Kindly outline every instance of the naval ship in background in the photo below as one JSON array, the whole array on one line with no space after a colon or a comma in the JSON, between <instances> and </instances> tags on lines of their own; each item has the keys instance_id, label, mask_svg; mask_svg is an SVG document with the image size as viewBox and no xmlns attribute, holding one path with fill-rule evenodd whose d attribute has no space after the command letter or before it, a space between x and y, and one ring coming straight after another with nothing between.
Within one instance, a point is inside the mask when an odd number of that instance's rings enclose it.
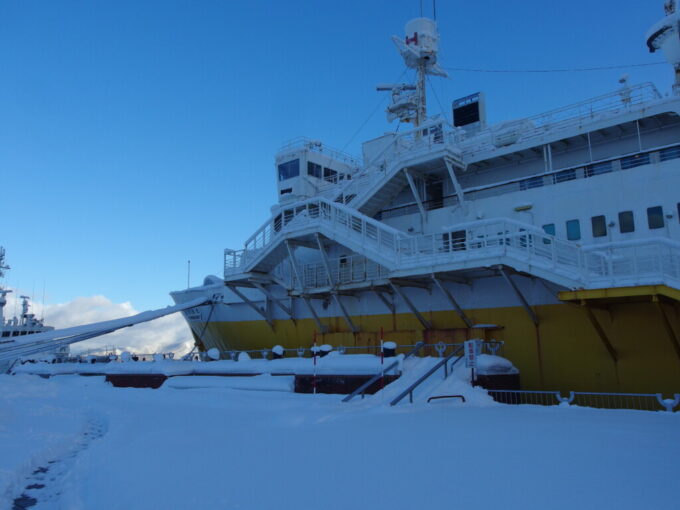
<instances>
[{"instance_id":1,"label":"naval ship in background","mask_svg":"<svg viewBox=\"0 0 680 510\"><path fill-rule=\"evenodd\" d=\"M617 91L517 121L487 126L483 93L453 101L453 121L426 113L426 78L447 75L437 62L439 36L434 20L419 17L406 24L406 37L393 39L407 66L417 72L416 84L400 83L378 87L392 94L387 118L412 124L410 130L389 133L363 143L361 161L306 137L289 142L275 155L279 198L270 218L237 250L224 250L224 277L207 276L201 286L171 293L178 304L207 295L213 303L183 311L199 349L237 350L308 345L316 333L320 342L336 345L378 345L381 329L385 339L408 345L420 340L456 342L471 338L504 340L504 353L521 371L523 388L604 391L677 392L680 384L680 21L674 0L665 2L665 17L649 31L647 44L651 52L662 50L677 75L672 93L662 96L650 82L632 86L623 78Z\"/></svg>"},{"instance_id":2,"label":"naval ship in background","mask_svg":"<svg viewBox=\"0 0 680 510\"><path fill-rule=\"evenodd\" d=\"M53 331L53 327L44 325L43 319L39 319L33 313L29 313L30 305L28 296L20 296L21 301L21 314L5 320L4 309L8 301L6 296L13 291L0 285L0 350L12 346L17 343L18 337ZM34 355L33 359L62 359L69 356L69 346L46 346L45 351ZM0 278L4 278L5 272L11 268L5 262L5 248L0 246ZM4 373L16 360L10 359L4 360L0 359L0 373Z\"/></svg>"}]
</instances>

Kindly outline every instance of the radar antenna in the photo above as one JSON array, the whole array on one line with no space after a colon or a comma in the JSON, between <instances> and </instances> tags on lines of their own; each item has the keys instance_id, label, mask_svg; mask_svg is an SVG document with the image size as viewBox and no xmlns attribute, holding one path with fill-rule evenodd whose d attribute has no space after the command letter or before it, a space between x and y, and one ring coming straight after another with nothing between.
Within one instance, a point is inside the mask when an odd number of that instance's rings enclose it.
<instances>
[{"instance_id":1,"label":"radar antenna","mask_svg":"<svg viewBox=\"0 0 680 510\"><path fill-rule=\"evenodd\" d=\"M5 264L5 251L4 247L0 247L0 278L5 276L5 271L10 269L10 267L9 266Z\"/></svg>"},{"instance_id":2,"label":"radar antenna","mask_svg":"<svg viewBox=\"0 0 680 510\"><path fill-rule=\"evenodd\" d=\"M409 21L405 27L406 36L404 40L396 36L392 36L393 41L405 62L406 66L417 71L417 81L415 85L407 84L379 85L378 91L392 91L392 102L386 110L388 122L398 118L401 122L412 122L417 128L427 119L426 102L426 75L448 77L447 73L437 65L437 60L439 36L435 21L428 18L420 17Z\"/></svg>"}]
</instances>

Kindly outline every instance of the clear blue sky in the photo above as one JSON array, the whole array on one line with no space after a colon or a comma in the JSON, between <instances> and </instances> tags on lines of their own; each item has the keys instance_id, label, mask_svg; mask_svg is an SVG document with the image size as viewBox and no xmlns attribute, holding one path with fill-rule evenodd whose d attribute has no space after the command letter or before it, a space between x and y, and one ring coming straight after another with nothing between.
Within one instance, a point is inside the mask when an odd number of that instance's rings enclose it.
<instances>
[{"instance_id":1,"label":"clear blue sky","mask_svg":"<svg viewBox=\"0 0 680 510\"><path fill-rule=\"evenodd\" d=\"M0 0L0 14L0 245L5 245L13 269L6 283L40 295L45 280L48 304L100 293L117 302L130 300L138 310L169 304L168 291L186 286L186 260L192 260L192 284L198 284L206 274L220 274L224 247L237 248L269 216L269 206L276 200L273 155L283 141L302 134L318 138L335 147L344 147L381 99L373 86L397 79L404 67L389 37L403 34L404 22L419 15L419 0L309 0L189 1L171 0L61 1ZM662 0L576 0L553 2L542 0L439 0L437 7L443 66L496 69L585 67L662 61L663 57L648 54L643 35L663 15ZM487 94L489 119L493 122L527 116L613 90L623 70L592 73L546 74L485 74L461 72L434 83L437 96L447 112L452 99L483 89ZM667 66L630 69L631 82L653 81L664 91L669 89L673 73ZM360 153L360 142L390 129L380 109L348 147L349 152ZM440 110L434 94L429 95L431 110ZM426 15L431 13L431 1L424 0Z\"/></svg>"}]
</instances>

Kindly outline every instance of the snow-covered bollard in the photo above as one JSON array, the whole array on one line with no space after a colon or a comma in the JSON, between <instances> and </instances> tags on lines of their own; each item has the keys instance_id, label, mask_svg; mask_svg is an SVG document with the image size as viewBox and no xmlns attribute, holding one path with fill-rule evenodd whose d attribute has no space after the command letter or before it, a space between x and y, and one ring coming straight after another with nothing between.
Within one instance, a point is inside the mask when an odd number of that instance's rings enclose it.
<instances>
[{"instance_id":1,"label":"snow-covered bollard","mask_svg":"<svg viewBox=\"0 0 680 510\"><path fill-rule=\"evenodd\" d=\"M164 355L159 353L155 353L154 355L153 353L153 361L155 362L159 362L164 361L165 357Z\"/></svg>"},{"instance_id":2,"label":"snow-covered bollard","mask_svg":"<svg viewBox=\"0 0 680 510\"><path fill-rule=\"evenodd\" d=\"M216 361L220 359L220 351L216 348L211 348L207 351L207 355L210 360Z\"/></svg>"},{"instance_id":3,"label":"snow-covered bollard","mask_svg":"<svg viewBox=\"0 0 680 510\"><path fill-rule=\"evenodd\" d=\"M327 344L322 344L318 349L318 353L319 357L324 357L328 355L333 349L331 345Z\"/></svg>"},{"instance_id":4,"label":"snow-covered bollard","mask_svg":"<svg viewBox=\"0 0 680 510\"><path fill-rule=\"evenodd\" d=\"M251 357L247 352L243 351L238 354L237 362L250 361L251 359Z\"/></svg>"},{"instance_id":5,"label":"snow-covered bollard","mask_svg":"<svg viewBox=\"0 0 680 510\"><path fill-rule=\"evenodd\" d=\"M272 348L272 355L273 359L281 359L284 357L284 353L285 353L284 349L281 345L277 345Z\"/></svg>"},{"instance_id":6,"label":"snow-covered bollard","mask_svg":"<svg viewBox=\"0 0 680 510\"><path fill-rule=\"evenodd\" d=\"M127 362L131 361L132 356L130 352L129 351L125 351L121 353L120 358L121 362Z\"/></svg>"},{"instance_id":7,"label":"snow-covered bollard","mask_svg":"<svg viewBox=\"0 0 680 510\"><path fill-rule=\"evenodd\" d=\"M388 341L383 343L382 349L383 355L385 358L394 357L396 356L396 350L397 346L396 342Z\"/></svg>"}]
</instances>

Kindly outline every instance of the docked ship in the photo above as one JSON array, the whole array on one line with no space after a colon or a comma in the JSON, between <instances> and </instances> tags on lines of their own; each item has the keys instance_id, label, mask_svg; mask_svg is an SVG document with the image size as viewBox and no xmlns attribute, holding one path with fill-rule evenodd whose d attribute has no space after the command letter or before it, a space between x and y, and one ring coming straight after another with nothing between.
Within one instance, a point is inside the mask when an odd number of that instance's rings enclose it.
<instances>
[{"instance_id":1,"label":"docked ship","mask_svg":"<svg viewBox=\"0 0 680 510\"><path fill-rule=\"evenodd\" d=\"M279 199L269 219L237 250L224 251L224 275L206 277L202 285L170 293L177 304L208 295L212 303L183 311L199 349L239 350L309 345L316 334L318 341L338 346L377 345L380 335L399 344L457 342L472 338L504 341L504 355L520 369L523 388L597 391L678 392L680 381L680 19L674 0L664 3L665 15L648 33L647 42L650 52L662 51L677 76L672 92L663 96L652 83L630 84L625 77L613 92L534 116L495 125L487 124L483 92L452 101L452 120L427 114L426 78L447 75L438 62L439 35L434 20L419 17L406 24L406 37L392 37L407 66L415 71L417 82L380 85L393 99L386 110L388 118L410 126L362 143L362 158L355 158L313 139L299 138L284 145L274 157Z\"/></svg>"},{"instance_id":2,"label":"docked ship","mask_svg":"<svg viewBox=\"0 0 680 510\"><path fill-rule=\"evenodd\" d=\"M0 349L11 347L17 343L18 337L51 331L54 331L53 327L45 325L43 319L37 318L35 314L30 313L30 305L29 296L20 296L21 302L21 315L6 319L5 318L4 310L7 303L7 295L13 291L0 285ZM48 357L66 357L69 353L68 345L57 348L52 348L48 349L44 352L33 355L33 359L38 359ZM5 272L11 268L5 262L5 249L0 246L0 278L5 278ZM0 360L0 373L4 373L16 360Z\"/></svg>"}]
</instances>

